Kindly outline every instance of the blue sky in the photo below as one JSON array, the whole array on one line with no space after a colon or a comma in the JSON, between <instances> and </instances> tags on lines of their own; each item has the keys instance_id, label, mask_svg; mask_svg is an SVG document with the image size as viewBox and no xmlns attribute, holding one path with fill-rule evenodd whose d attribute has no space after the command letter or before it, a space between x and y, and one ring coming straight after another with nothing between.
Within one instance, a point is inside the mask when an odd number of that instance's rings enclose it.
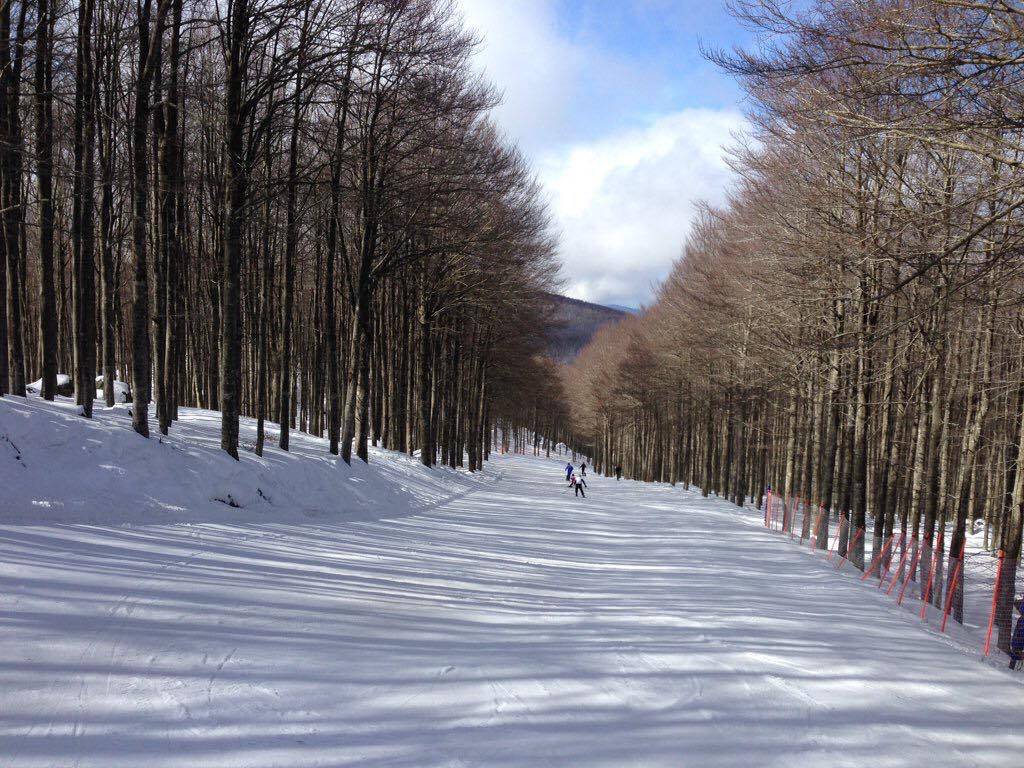
<instances>
[{"instance_id":1,"label":"blue sky","mask_svg":"<svg viewBox=\"0 0 1024 768\"><path fill-rule=\"evenodd\" d=\"M598 70L581 83L582 88L571 100L576 136L597 136L618 126L640 124L645 117L660 115L687 107L722 108L736 107L742 96L734 82L701 56L699 49L700 42L727 47L745 40L746 33L727 12L724 5L716 0L561 0L555 4L559 33L589 51L607 65L607 72Z\"/></svg>"},{"instance_id":2,"label":"blue sky","mask_svg":"<svg viewBox=\"0 0 1024 768\"><path fill-rule=\"evenodd\" d=\"M669 271L690 226L698 200L720 201L731 175L725 161L725 149L744 128L742 95L736 84L700 56L699 42L722 47L748 43L751 35L730 17L721 0L458 0L468 24L484 37L477 63L505 94L494 118L529 157L546 190L561 241L560 252L567 294L593 301L634 306L650 301L653 285Z\"/></svg>"}]
</instances>

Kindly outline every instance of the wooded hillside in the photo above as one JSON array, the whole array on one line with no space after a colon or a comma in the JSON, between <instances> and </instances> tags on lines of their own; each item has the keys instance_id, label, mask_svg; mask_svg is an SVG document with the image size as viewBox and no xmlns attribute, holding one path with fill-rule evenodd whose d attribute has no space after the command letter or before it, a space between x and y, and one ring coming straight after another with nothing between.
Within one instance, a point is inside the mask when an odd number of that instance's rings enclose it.
<instances>
[{"instance_id":1,"label":"wooded hillside","mask_svg":"<svg viewBox=\"0 0 1024 768\"><path fill-rule=\"evenodd\" d=\"M599 328L609 324L616 323L629 315L625 311L555 294L546 294L546 309L549 325L547 350L550 356L557 361L564 363L571 362L590 341Z\"/></svg>"},{"instance_id":2,"label":"wooded hillside","mask_svg":"<svg viewBox=\"0 0 1024 768\"><path fill-rule=\"evenodd\" d=\"M421 454L423 462L480 465L494 425L533 422L537 409L560 401L544 389L558 384L540 357L545 345L540 307L556 273L546 211L530 169L487 118L497 94L469 65L476 42L448 0L78 0L35 0L0 4L0 303L0 393L24 394L27 381L41 376L43 397L54 398L58 372L71 374L84 417L90 417L98 375L109 405L118 379L131 383L134 427L140 435L171 430L180 404L222 411L222 448L235 458L243 447L261 452L267 438L287 449L292 428L330 436L330 451L366 459L369 441ZM255 446L239 446L239 414L261 421ZM278 433L268 436L263 422L280 422Z\"/></svg>"}]
</instances>

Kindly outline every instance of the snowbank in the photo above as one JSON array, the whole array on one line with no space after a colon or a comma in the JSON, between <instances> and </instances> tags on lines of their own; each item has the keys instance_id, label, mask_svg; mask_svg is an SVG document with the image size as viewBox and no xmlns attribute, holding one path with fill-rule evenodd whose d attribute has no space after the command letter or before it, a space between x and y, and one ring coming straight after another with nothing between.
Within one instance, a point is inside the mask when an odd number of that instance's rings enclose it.
<instances>
[{"instance_id":1,"label":"snowbank","mask_svg":"<svg viewBox=\"0 0 1024 768\"><path fill-rule=\"evenodd\" d=\"M130 387L126 382L114 379L114 394L116 403L126 403L131 402ZM58 395L72 396L74 388L69 375L58 373L56 377ZM25 387L28 394L39 396L42 390L43 380L40 378ZM96 376L96 399L104 400L103 389L103 376Z\"/></svg>"},{"instance_id":2,"label":"snowbank","mask_svg":"<svg viewBox=\"0 0 1024 768\"><path fill-rule=\"evenodd\" d=\"M97 407L93 420L83 419L74 403L63 397L51 403L32 396L25 398L0 397L0 522L180 522L210 518L210 513L249 517L273 512L311 515L338 514L352 517L383 516L438 501L477 486L483 479L459 471L425 468L411 457L374 449L369 466L356 459L351 467L329 453L327 441L293 431L291 453L276 449L277 425L270 423L264 457L254 456L255 420L241 420L242 457L236 462L219 448L220 412L183 408L168 437L155 432L148 440L132 431L129 406Z\"/></svg>"},{"instance_id":3,"label":"snowbank","mask_svg":"<svg viewBox=\"0 0 1024 768\"><path fill-rule=\"evenodd\" d=\"M57 374L56 379L57 393L66 396L70 396L73 391L73 386L69 374ZM36 395L40 395L42 390L43 380L40 378L26 386L26 390L29 394Z\"/></svg>"},{"instance_id":4,"label":"snowbank","mask_svg":"<svg viewBox=\"0 0 1024 768\"><path fill-rule=\"evenodd\" d=\"M115 379L113 383L114 395L114 399L115 403L131 403L131 397L130 386L125 382ZM96 376L96 399L104 400L103 386L104 382L104 376Z\"/></svg>"}]
</instances>

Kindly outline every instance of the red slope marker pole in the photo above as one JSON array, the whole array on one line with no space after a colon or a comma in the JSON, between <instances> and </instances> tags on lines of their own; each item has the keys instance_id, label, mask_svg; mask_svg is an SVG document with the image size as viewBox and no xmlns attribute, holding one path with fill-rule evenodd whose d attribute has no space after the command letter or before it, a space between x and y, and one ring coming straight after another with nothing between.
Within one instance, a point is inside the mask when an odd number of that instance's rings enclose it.
<instances>
[{"instance_id":1,"label":"red slope marker pole","mask_svg":"<svg viewBox=\"0 0 1024 768\"><path fill-rule=\"evenodd\" d=\"M875 569L876 565L880 566L881 562L893 541L895 534L893 533L880 551L876 554L871 562L870 566L863 575L861 580L864 581L868 578Z\"/></svg>"},{"instance_id":2,"label":"red slope marker pole","mask_svg":"<svg viewBox=\"0 0 1024 768\"><path fill-rule=\"evenodd\" d=\"M823 513L823 507L822 510L816 514L813 523L813 527L810 532L809 541L809 548L813 550L817 543L818 533L821 517Z\"/></svg>"},{"instance_id":3,"label":"red slope marker pole","mask_svg":"<svg viewBox=\"0 0 1024 768\"><path fill-rule=\"evenodd\" d=\"M998 553L998 566L997 575L994 587L992 603L984 647L983 656L987 657L990 653L991 639L994 623L995 614L997 609L998 597L1001 584L1003 559L1004 559L1004 553L1001 548Z\"/></svg>"},{"instance_id":4,"label":"red slope marker pole","mask_svg":"<svg viewBox=\"0 0 1024 768\"><path fill-rule=\"evenodd\" d=\"M829 550L828 560L832 561L835 554L836 554L838 546L838 542L842 535L843 527L847 522L846 518L841 515L839 519L839 523L837 532L830 546L830 552Z\"/></svg>"},{"instance_id":5,"label":"red slope marker pole","mask_svg":"<svg viewBox=\"0 0 1024 768\"><path fill-rule=\"evenodd\" d=\"M933 548L932 553L932 562L927 582L921 596L921 606L920 617L923 621L926 616L927 607L929 603L939 558L936 556L937 553Z\"/></svg>"},{"instance_id":6,"label":"red slope marker pole","mask_svg":"<svg viewBox=\"0 0 1024 768\"><path fill-rule=\"evenodd\" d=\"M901 605L908 585L915 570L920 557L922 547L919 544L911 561L911 564L905 578L899 595L897 601L897 605Z\"/></svg>"},{"instance_id":7,"label":"red slope marker pole","mask_svg":"<svg viewBox=\"0 0 1024 768\"><path fill-rule=\"evenodd\" d=\"M849 542L846 555L843 555L836 570L841 570L846 561L849 559L849 553L855 546L864 532L864 528L862 526L857 532L853 540Z\"/></svg>"},{"instance_id":8,"label":"red slope marker pole","mask_svg":"<svg viewBox=\"0 0 1024 768\"><path fill-rule=\"evenodd\" d=\"M819 506L819 511L815 527L813 548L817 548L822 530L822 526L824 523L824 534L827 545L828 539L827 520L826 511L822 502Z\"/></svg>"},{"instance_id":9,"label":"red slope marker pole","mask_svg":"<svg viewBox=\"0 0 1024 768\"><path fill-rule=\"evenodd\" d=\"M889 575L891 571L891 557L889 560L884 562L884 572L880 566L879 573L879 583L878 588L881 589ZM905 552L905 531L901 533L901 537L896 545L896 549L901 550Z\"/></svg>"},{"instance_id":10,"label":"red slope marker pole","mask_svg":"<svg viewBox=\"0 0 1024 768\"><path fill-rule=\"evenodd\" d=\"M940 632L945 633L947 621L950 614L953 597L955 594L959 578L961 574L964 562L966 543L966 536L962 546L960 557L956 565L950 587L947 596Z\"/></svg>"},{"instance_id":11,"label":"red slope marker pole","mask_svg":"<svg viewBox=\"0 0 1024 768\"><path fill-rule=\"evenodd\" d=\"M896 584L899 580L900 575L903 571L903 566L906 565L906 549L904 549L902 554L899 559L899 566L893 574L893 580L886 592L887 595L891 595L896 588ZM914 536L910 538L910 551L914 552L918 551L918 537Z\"/></svg>"}]
</instances>

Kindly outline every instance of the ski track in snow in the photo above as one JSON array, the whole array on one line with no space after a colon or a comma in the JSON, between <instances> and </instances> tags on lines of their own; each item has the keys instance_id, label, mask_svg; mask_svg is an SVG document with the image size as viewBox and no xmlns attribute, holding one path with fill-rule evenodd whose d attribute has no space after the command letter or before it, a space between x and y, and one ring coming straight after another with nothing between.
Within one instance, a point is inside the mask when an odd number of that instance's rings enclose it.
<instances>
[{"instance_id":1,"label":"ski track in snow","mask_svg":"<svg viewBox=\"0 0 1024 768\"><path fill-rule=\"evenodd\" d=\"M1015 677L920 627L885 600L865 597L866 586L756 526L757 517L681 489L591 477L588 499L576 501L561 480L561 461L498 455L489 469L492 482L381 517L259 513L164 524L0 524L0 767L351 766L560 766L1018 766L1024 754L1024 685Z\"/></svg>"}]
</instances>

